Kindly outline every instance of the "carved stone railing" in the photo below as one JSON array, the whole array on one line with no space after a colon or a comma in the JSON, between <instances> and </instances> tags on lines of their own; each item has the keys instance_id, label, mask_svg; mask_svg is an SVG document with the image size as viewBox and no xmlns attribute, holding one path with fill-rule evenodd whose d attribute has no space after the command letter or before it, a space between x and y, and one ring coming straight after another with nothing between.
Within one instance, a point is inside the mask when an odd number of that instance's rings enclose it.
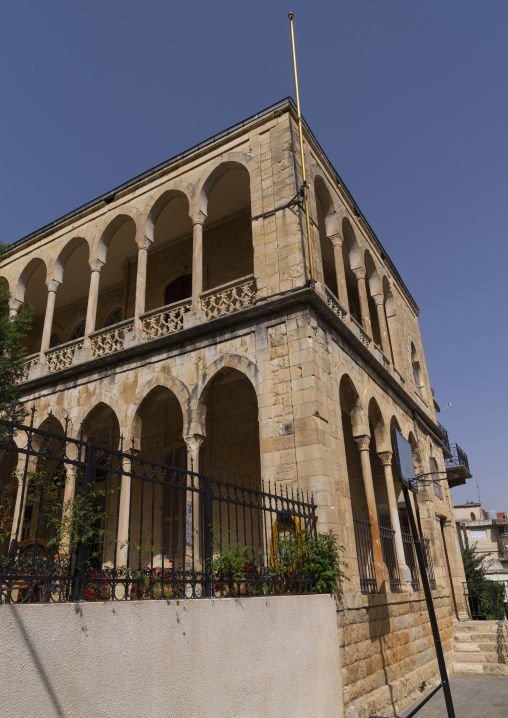
<instances>
[{"instance_id":1,"label":"carved stone railing","mask_svg":"<svg viewBox=\"0 0 508 718\"><path fill-rule=\"evenodd\" d=\"M59 370L70 367L73 363L75 353L77 349L81 349L83 345L83 338L80 338L66 343L47 351L46 353L47 373L52 373Z\"/></svg>"},{"instance_id":2,"label":"carved stone railing","mask_svg":"<svg viewBox=\"0 0 508 718\"><path fill-rule=\"evenodd\" d=\"M389 370L391 365L390 361L383 352L381 348L377 344L373 343L371 348L378 361L382 364L385 369Z\"/></svg>"},{"instance_id":3,"label":"carved stone railing","mask_svg":"<svg viewBox=\"0 0 508 718\"><path fill-rule=\"evenodd\" d=\"M255 280L253 275L251 275L220 286L206 292L201 295L201 304L208 320L227 315L245 308L253 304L256 295Z\"/></svg>"},{"instance_id":4,"label":"carved stone railing","mask_svg":"<svg viewBox=\"0 0 508 718\"><path fill-rule=\"evenodd\" d=\"M171 304L146 313L141 316L144 335L146 341L179 331L183 328L183 317L191 308L191 299L187 299L181 302Z\"/></svg>"},{"instance_id":5,"label":"carved stone railing","mask_svg":"<svg viewBox=\"0 0 508 718\"><path fill-rule=\"evenodd\" d=\"M336 296L325 285L326 299L327 304L341 320L345 322L348 313L346 309L342 305Z\"/></svg>"},{"instance_id":6,"label":"carved stone railing","mask_svg":"<svg viewBox=\"0 0 508 718\"><path fill-rule=\"evenodd\" d=\"M92 351L92 357L94 358L110 354L120 350L124 348L124 342L125 334L133 329L133 319L128 319L95 332L90 335Z\"/></svg>"},{"instance_id":7,"label":"carved stone railing","mask_svg":"<svg viewBox=\"0 0 508 718\"><path fill-rule=\"evenodd\" d=\"M25 360L23 367L23 371L22 375L19 380L18 383L24 382L28 380L29 373L31 368L39 363L40 359L40 354L38 352L28 356Z\"/></svg>"},{"instance_id":8,"label":"carved stone railing","mask_svg":"<svg viewBox=\"0 0 508 718\"><path fill-rule=\"evenodd\" d=\"M362 342L365 346L370 348L372 340L368 333L364 329L358 321L351 315L350 319L352 320L350 325L353 332Z\"/></svg>"}]
</instances>

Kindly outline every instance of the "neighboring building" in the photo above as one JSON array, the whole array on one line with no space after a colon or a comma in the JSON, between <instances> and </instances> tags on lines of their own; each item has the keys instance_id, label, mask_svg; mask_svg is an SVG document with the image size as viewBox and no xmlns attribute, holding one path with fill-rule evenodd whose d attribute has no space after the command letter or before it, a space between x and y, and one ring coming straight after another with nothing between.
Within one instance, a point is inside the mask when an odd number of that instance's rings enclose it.
<instances>
[{"instance_id":1,"label":"neighboring building","mask_svg":"<svg viewBox=\"0 0 508 718\"><path fill-rule=\"evenodd\" d=\"M47 426L48 413L53 410L52 433L62 432L67 419L71 435L95 436L118 447L121 435L138 447L153 443L198 466L218 465L256 476L259 488L274 484L313 492L320 530L334 529L344 546L349 578L338 611L343 633L342 680L347 716L380 714L389 704L402 708L418 696L420 683L436 684L437 674L425 603L393 456L390 429L396 426L412 445L417 474L436 473L414 500L421 532L426 538L427 559L445 651L450 651L454 622L468 615L461 588L464 578L449 487L470 477L466 455L455 445L450 448L445 430L438 425L418 323L419 309L383 247L307 126L305 130L315 282L310 281L304 216L298 196L302 185L295 106L287 99L145 173L10 246L0 271L11 293L13 314L27 300L35 307L34 327L27 341L28 356L22 398L36 409L36 426ZM35 517L21 521L28 538ZM132 495L132 511L141 498Z\"/></svg>"},{"instance_id":2,"label":"neighboring building","mask_svg":"<svg viewBox=\"0 0 508 718\"><path fill-rule=\"evenodd\" d=\"M508 581L508 518L505 512L485 511L481 503L469 502L464 504L454 505L454 514L461 547L466 546L466 540L469 546L475 545L478 553L485 555L481 565L485 568L487 578L498 581Z\"/></svg>"}]
</instances>

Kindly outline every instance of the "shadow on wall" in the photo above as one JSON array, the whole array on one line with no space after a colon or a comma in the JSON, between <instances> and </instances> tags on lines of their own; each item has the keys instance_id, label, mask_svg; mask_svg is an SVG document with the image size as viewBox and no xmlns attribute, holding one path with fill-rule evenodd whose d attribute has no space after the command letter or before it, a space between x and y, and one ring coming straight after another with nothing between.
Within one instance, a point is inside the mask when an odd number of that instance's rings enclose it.
<instances>
[{"instance_id":1,"label":"shadow on wall","mask_svg":"<svg viewBox=\"0 0 508 718\"><path fill-rule=\"evenodd\" d=\"M46 691L54 710L54 716L57 718L69 718L64 711L59 701L50 679L45 670L41 659L34 647L31 641L20 614L14 606L5 606L3 610L9 610L13 618L19 629L21 635L34 664L35 668Z\"/></svg>"}]
</instances>

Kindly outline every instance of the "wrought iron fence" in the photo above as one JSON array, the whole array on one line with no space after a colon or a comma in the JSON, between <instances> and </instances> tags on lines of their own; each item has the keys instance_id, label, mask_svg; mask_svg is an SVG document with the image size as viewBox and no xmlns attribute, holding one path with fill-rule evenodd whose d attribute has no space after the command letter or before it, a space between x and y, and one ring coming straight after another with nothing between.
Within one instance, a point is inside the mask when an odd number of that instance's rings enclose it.
<instances>
[{"instance_id":1,"label":"wrought iron fence","mask_svg":"<svg viewBox=\"0 0 508 718\"><path fill-rule=\"evenodd\" d=\"M473 620L499 620L508 619L508 581L498 581L486 580L482 582L464 582L463 585L464 594L469 610L470 615Z\"/></svg>"},{"instance_id":2,"label":"wrought iron fence","mask_svg":"<svg viewBox=\"0 0 508 718\"><path fill-rule=\"evenodd\" d=\"M34 411L29 426L5 419L0 419L0 603L162 599L219 596L312 593L313 583L306 561L305 541L316 534L316 506L308 495L269 486L263 491L259 481L238 476L214 476L187 466L185 450L169 455L124 449L121 437L116 448L85 440L82 431L79 438L69 437L66 426L62 434L51 432L51 416L46 430L34 428Z\"/></svg>"},{"instance_id":3,"label":"wrought iron fence","mask_svg":"<svg viewBox=\"0 0 508 718\"><path fill-rule=\"evenodd\" d=\"M360 579L361 592L365 594L372 594L377 593L377 583L375 569L371 524L368 520L355 517L353 519L357 557Z\"/></svg>"},{"instance_id":4,"label":"wrought iron fence","mask_svg":"<svg viewBox=\"0 0 508 718\"><path fill-rule=\"evenodd\" d=\"M402 592L402 586L399 568L397 560L395 541L395 531L388 525L381 521L379 526L381 542L383 560L388 569L390 581L390 591L398 593Z\"/></svg>"}]
</instances>

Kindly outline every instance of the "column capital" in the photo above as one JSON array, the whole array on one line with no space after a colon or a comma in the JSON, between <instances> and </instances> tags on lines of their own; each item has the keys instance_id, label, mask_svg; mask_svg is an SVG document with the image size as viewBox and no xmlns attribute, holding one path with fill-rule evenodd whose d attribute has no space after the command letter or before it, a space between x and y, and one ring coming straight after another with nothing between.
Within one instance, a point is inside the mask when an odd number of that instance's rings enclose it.
<instances>
[{"instance_id":1,"label":"column capital","mask_svg":"<svg viewBox=\"0 0 508 718\"><path fill-rule=\"evenodd\" d=\"M382 451L384 452L379 452L378 455L384 467L385 466L391 465L392 457L392 451Z\"/></svg>"},{"instance_id":2,"label":"column capital","mask_svg":"<svg viewBox=\"0 0 508 718\"><path fill-rule=\"evenodd\" d=\"M372 298L376 306L380 306L384 304L384 298L383 294L376 294L378 295L373 295Z\"/></svg>"},{"instance_id":3,"label":"column capital","mask_svg":"<svg viewBox=\"0 0 508 718\"><path fill-rule=\"evenodd\" d=\"M90 259L89 264L92 272L96 272L100 273L105 263L105 262L97 258L93 259Z\"/></svg>"},{"instance_id":4,"label":"column capital","mask_svg":"<svg viewBox=\"0 0 508 718\"><path fill-rule=\"evenodd\" d=\"M138 250L148 250L151 244L152 244L152 240L145 236L146 237L142 237L136 238L136 243L138 247Z\"/></svg>"},{"instance_id":5,"label":"column capital","mask_svg":"<svg viewBox=\"0 0 508 718\"><path fill-rule=\"evenodd\" d=\"M360 436L354 437L358 445L360 451L368 451L369 449L370 441L371 437L367 435L364 435Z\"/></svg>"},{"instance_id":6,"label":"column capital","mask_svg":"<svg viewBox=\"0 0 508 718\"><path fill-rule=\"evenodd\" d=\"M187 435L183 437L187 447L189 451L194 452L199 451L200 448L205 438L204 436L197 434L190 434L192 435Z\"/></svg>"},{"instance_id":7,"label":"column capital","mask_svg":"<svg viewBox=\"0 0 508 718\"><path fill-rule=\"evenodd\" d=\"M337 233L328 236L334 248L341 249L343 242L343 237L342 233Z\"/></svg>"},{"instance_id":8,"label":"column capital","mask_svg":"<svg viewBox=\"0 0 508 718\"><path fill-rule=\"evenodd\" d=\"M364 280L366 276L366 272L365 268L362 266L353 270L354 273L358 281L359 280Z\"/></svg>"},{"instance_id":9,"label":"column capital","mask_svg":"<svg viewBox=\"0 0 508 718\"><path fill-rule=\"evenodd\" d=\"M9 310L16 313L18 312L23 302L19 300L12 297L9 300L8 304L9 306Z\"/></svg>"},{"instance_id":10,"label":"column capital","mask_svg":"<svg viewBox=\"0 0 508 718\"><path fill-rule=\"evenodd\" d=\"M52 292L56 293L61 283L57 280L53 279L47 282L47 284L48 292Z\"/></svg>"},{"instance_id":11,"label":"column capital","mask_svg":"<svg viewBox=\"0 0 508 718\"><path fill-rule=\"evenodd\" d=\"M191 215L191 220L193 225L203 225L206 219L207 219L207 215L203 212L200 210Z\"/></svg>"}]
</instances>

